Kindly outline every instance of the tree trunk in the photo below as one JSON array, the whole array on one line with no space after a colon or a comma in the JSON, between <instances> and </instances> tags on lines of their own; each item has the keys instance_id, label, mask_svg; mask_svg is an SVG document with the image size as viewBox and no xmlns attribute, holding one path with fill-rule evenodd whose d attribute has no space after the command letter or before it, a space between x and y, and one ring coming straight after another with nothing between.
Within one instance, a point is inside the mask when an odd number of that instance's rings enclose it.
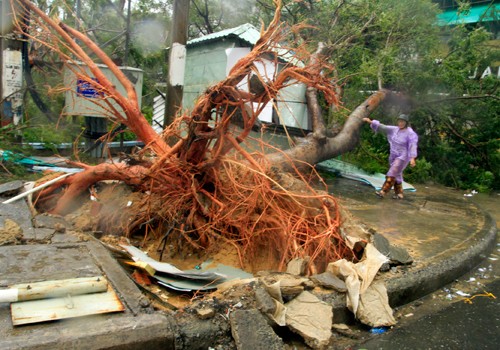
<instances>
[{"instance_id":1,"label":"tree trunk","mask_svg":"<svg viewBox=\"0 0 500 350\"><path fill-rule=\"evenodd\" d=\"M328 137L325 127L320 126L310 134L300 140L296 146L283 152L278 152L268 155L267 159L271 164L280 166L283 171L290 171L295 167L301 169L305 164L313 165L320 162L337 156L350 151L358 144L360 129L363 123L362 119L369 116L378 106L388 93L385 89L374 93L351 113L348 118L341 131L333 137ZM309 108L319 113L319 106L314 102L314 98L308 95L308 104L314 103L314 105Z\"/></svg>"}]
</instances>

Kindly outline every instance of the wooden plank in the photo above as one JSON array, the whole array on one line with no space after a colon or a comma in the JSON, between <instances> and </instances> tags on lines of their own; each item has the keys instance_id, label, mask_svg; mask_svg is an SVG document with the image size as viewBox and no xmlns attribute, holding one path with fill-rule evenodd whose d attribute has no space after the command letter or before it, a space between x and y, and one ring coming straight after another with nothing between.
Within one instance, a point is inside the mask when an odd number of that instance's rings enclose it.
<instances>
[{"instance_id":1,"label":"wooden plank","mask_svg":"<svg viewBox=\"0 0 500 350\"><path fill-rule=\"evenodd\" d=\"M97 314L101 314L124 311L125 309L115 292L110 288L107 292L81 295L49 299L35 300L12 303L11 306L12 322L14 326L78 317Z\"/></svg>"}]
</instances>

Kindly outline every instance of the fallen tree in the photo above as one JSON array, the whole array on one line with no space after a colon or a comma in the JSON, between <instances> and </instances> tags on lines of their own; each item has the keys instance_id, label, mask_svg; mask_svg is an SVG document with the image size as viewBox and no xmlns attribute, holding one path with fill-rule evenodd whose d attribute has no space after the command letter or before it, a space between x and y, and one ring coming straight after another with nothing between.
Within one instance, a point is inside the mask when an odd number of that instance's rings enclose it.
<instances>
[{"instance_id":1,"label":"fallen tree","mask_svg":"<svg viewBox=\"0 0 500 350\"><path fill-rule=\"evenodd\" d=\"M346 243L341 227L344 219L337 201L324 190L319 190L311 184L311 177L317 178L313 164L349 151L357 144L362 119L374 110L386 95L385 91L376 92L351 113L341 131L334 135L324 124L318 99L320 93L330 106L339 104L335 82L329 78L329 67L319 51L312 55L299 46L294 47L295 55L305 64L297 65L288 64L270 80L260 76L254 64L263 58L280 60L278 44L285 37L285 27L280 21L280 2L276 1L276 15L250 53L235 65L226 79L211 87L201 96L190 113L181 114L161 135L156 134L141 112L133 85L105 53L84 34L47 15L28 0L16 0L20 7L18 29L29 39L52 48L80 80L89 84L104 97L97 101L107 112L106 118L114 123L126 125L146 146L135 156L134 162L106 163L90 165L75 161L71 164L83 168L82 172L67 177L39 192L37 202L39 207L59 215L67 214L78 205L80 196L96 183L105 180L118 180L145 194L141 203L134 204L134 215L123 229L129 235L141 228L146 236L150 233L159 240L180 240L196 250L210 251L217 248L220 241L235 247L244 266L258 252L265 251L271 268L283 269L290 260L297 257L310 256L310 271L323 270L328 263L343 258L353 259L354 255ZM246 141L263 108L274 100L282 88L298 82L308 85L307 100L314 130L289 150L267 154L251 150ZM97 61L106 66L126 89L123 96L104 74ZM249 92L237 88L245 78L254 83ZM88 71L70 63L78 61L88 67ZM231 120L239 116L241 127L235 127ZM30 25L26 25L29 12L33 14Z\"/></svg>"}]
</instances>

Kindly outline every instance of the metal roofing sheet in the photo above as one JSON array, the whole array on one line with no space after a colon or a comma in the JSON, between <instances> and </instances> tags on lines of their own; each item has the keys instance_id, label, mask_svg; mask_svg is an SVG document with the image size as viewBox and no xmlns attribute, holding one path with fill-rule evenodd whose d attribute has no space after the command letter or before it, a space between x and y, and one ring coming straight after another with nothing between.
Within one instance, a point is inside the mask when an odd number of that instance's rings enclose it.
<instances>
[{"instance_id":1,"label":"metal roofing sheet","mask_svg":"<svg viewBox=\"0 0 500 350\"><path fill-rule=\"evenodd\" d=\"M188 41L187 46L191 45L209 41L231 36L236 36L252 45L256 43L260 37L260 31L258 30L252 25L248 23L244 24L234 28L227 29L198 38L193 39Z\"/></svg>"}]
</instances>

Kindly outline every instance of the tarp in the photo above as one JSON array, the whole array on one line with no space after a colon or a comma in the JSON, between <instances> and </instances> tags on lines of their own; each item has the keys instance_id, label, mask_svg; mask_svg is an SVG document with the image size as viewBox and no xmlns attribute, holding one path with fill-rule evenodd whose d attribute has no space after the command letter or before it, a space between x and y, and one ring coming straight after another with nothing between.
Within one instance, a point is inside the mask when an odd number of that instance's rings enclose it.
<instances>
[{"instance_id":1,"label":"tarp","mask_svg":"<svg viewBox=\"0 0 500 350\"><path fill-rule=\"evenodd\" d=\"M330 159L325 161L318 163L318 165L328 171L331 171L337 173L341 176L347 178L363 182L372 186L377 190L380 190L385 180L385 175L380 173L369 174L369 173L351 164L335 159ZM403 182L403 189L406 191L411 191L413 192L417 190L410 184L406 182Z\"/></svg>"}]
</instances>

